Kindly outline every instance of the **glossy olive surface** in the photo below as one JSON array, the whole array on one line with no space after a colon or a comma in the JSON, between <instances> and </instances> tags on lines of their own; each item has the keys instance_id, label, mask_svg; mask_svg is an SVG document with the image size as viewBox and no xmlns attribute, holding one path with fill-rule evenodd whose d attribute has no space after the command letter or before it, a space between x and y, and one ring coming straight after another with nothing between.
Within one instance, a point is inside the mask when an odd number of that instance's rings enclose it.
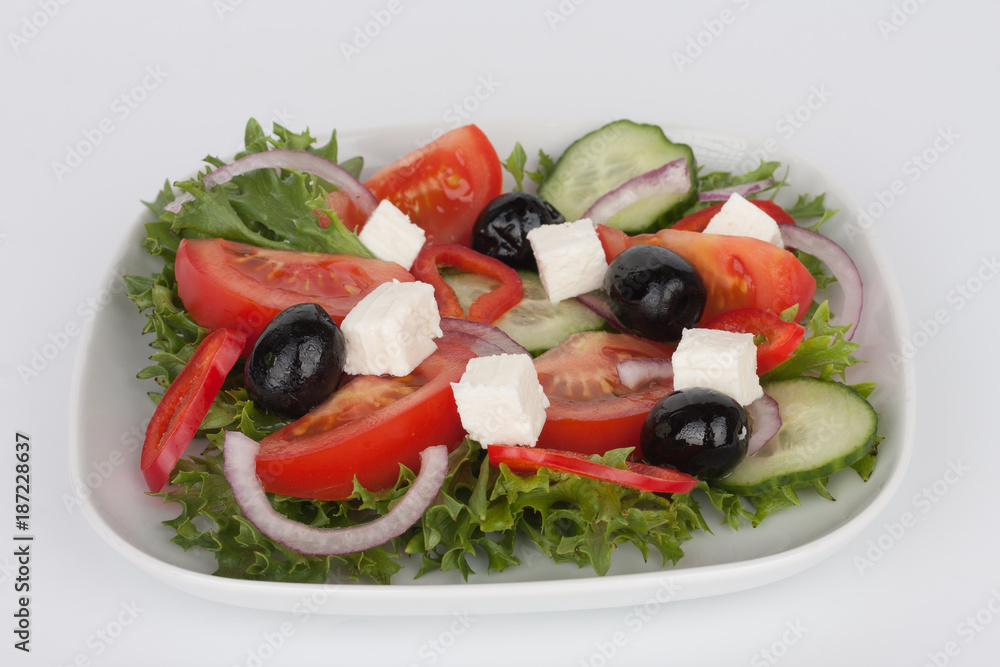
<instances>
[{"instance_id":1,"label":"glossy olive surface","mask_svg":"<svg viewBox=\"0 0 1000 667\"><path fill-rule=\"evenodd\" d=\"M565 218L549 203L532 194L524 192L510 192L499 196L489 202L477 218L473 228L471 245L474 250L495 258L516 269L536 269L537 265L527 237L528 232L544 224L556 224L565 222Z\"/></svg>"},{"instance_id":2,"label":"glossy olive surface","mask_svg":"<svg viewBox=\"0 0 1000 667\"><path fill-rule=\"evenodd\" d=\"M661 399L648 414L640 433L640 450L645 463L673 468L707 481L723 477L733 470L746 455L750 432L748 416L744 408L732 398L718 391L705 388L694 388L676 391Z\"/></svg>"},{"instance_id":3,"label":"glossy olive surface","mask_svg":"<svg viewBox=\"0 0 1000 667\"><path fill-rule=\"evenodd\" d=\"M255 343L245 367L245 382L252 399L264 408L291 417L300 417L330 396L340 383L345 361L345 340L342 332L326 311L318 304L304 303L292 306L282 311L272 319Z\"/></svg>"},{"instance_id":4,"label":"glossy olive surface","mask_svg":"<svg viewBox=\"0 0 1000 667\"><path fill-rule=\"evenodd\" d=\"M684 328L694 327L700 319L706 303L707 291L701 277L693 266L677 253L657 245L637 245L623 251L611 262L606 272L603 287L608 296L611 309L625 327L633 333L658 342L679 340Z\"/></svg>"}]
</instances>

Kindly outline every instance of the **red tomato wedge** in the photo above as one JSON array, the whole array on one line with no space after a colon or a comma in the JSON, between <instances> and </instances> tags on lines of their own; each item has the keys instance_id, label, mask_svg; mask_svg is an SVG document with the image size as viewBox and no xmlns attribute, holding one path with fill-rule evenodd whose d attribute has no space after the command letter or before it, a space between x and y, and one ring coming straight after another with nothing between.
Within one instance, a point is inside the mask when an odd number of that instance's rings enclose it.
<instances>
[{"instance_id":1,"label":"red tomato wedge","mask_svg":"<svg viewBox=\"0 0 1000 667\"><path fill-rule=\"evenodd\" d=\"M697 484L699 480L677 470L628 461L624 470L592 461L588 456L579 453L529 447L491 445L488 449L491 465L506 464L511 471L520 474L530 474L543 467L553 471L566 472L598 480L647 491L665 493L689 493Z\"/></svg>"},{"instance_id":2,"label":"red tomato wedge","mask_svg":"<svg viewBox=\"0 0 1000 667\"><path fill-rule=\"evenodd\" d=\"M537 444L541 448L600 455L613 448L638 447L640 430L647 414L656 402L671 392L672 382L650 382L630 390L620 383L616 366L618 362L629 359L670 358L674 348L630 335L601 332L585 332L569 336L562 343L539 356L534 362L538 378L550 403Z\"/></svg>"},{"instance_id":3,"label":"red tomato wedge","mask_svg":"<svg viewBox=\"0 0 1000 667\"><path fill-rule=\"evenodd\" d=\"M190 359L164 393L146 430L144 443L140 459L140 468L151 492L159 492L166 483L174 467L193 438L230 371L236 363L244 346L245 338L241 332L225 329L217 329L204 338Z\"/></svg>"},{"instance_id":4,"label":"red tomato wedge","mask_svg":"<svg viewBox=\"0 0 1000 667\"><path fill-rule=\"evenodd\" d=\"M404 282L414 281L412 275L396 263L347 255L267 249L219 239L183 239L180 244L175 265L178 292L185 307L198 324L209 329L226 328L238 330L247 336L246 349L250 349L263 329L277 313L292 305L308 302L319 303L338 324L354 305L378 285L395 279Z\"/></svg>"},{"instance_id":5,"label":"red tomato wedge","mask_svg":"<svg viewBox=\"0 0 1000 667\"><path fill-rule=\"evenodd\" d=\"M465 437L450 384L459 380L473 351L438 339L438 349L409 375L402 377L361 375L347 382L325 402L304 416L263 439L257 458L257 473L266 491L298 497L331 500L345 499L352 494L354 477L366 488L373 491L392 487L397 480L401 463L415 471L419 470L420 452L430 446L443 444L453 450Z\"/></svg>"},{"instance_id":6,"label":"red tomato wedge","mask_svg":"<svg viewBox=\"0 0 1000 667\"><path fill-rule=\"evenodd\" d=\"M619 230L603 225L596 226L609 262L623 250L634 245L646 243L663 246L681 255L697 269L707 287L708 299L700 322L706 322L719 313L732 309L750 307L778 314L795 305L799 305L798 318L803 316L811 303L816 289L815 279L793 253L767 242L752 238L665 229L655 233L630 236Z\"/></svg>"},{"instance_id":7,"label":"red tomato wedge","mask_svg":"<svg viewBox=\"0 0 1000 667\"><path fill-rule=\"evenodd\" d=\"M703 324L704 328L717 329L739 333L750 333L754 335L757 349L757 374L761 375L781 364L792 355L804 336L805 328L798 323L784 321L775 314L752 308L744 308L723 312Z\"/></svg>"},{"instance_id":8,"label":"red tomato wedge","mask_svg":"<svg viewBox=\"0 0 1000 667\"><path fill-rule=\"evenodd\" d=\"M689 215L674 223L670 228L676 230L702 232L711 219L722 209L723 203L713 205ZM796 224L795 220L779 205L770 200L749 199L748 201L755 205L767 214L779 224Z\"/></svg>"},{"instance_id":9,"label":"red tomato wedge","mask_svg":"<svg viewBox=\"0 0 1000 667\"><path fill-rule=\"evenodd\" d=\"M457 243L470 246L472 227L479 213L487 203L501 193L503 177L501 164L496 151L484 133L476 125L467 125L450 131L424 146L381 169L364 183L378 200L388 199L427 233L427 243ZM349 230L358 230L365 223L365 216L340 192L332 192L326 201Z\"/></svg>"},{"instance_id":10,"label":"red tomato wedge","mask_svg":"<svg viewBox=\"0 0 1000 667\"><path fill-rule=\"evenodd\" d=\"M457 244L435 244L425 246L417 257L411 269L413 276L418 280L432 285L441 317L464 318L464 311L453 288L443 279L438 269L438 265L448 265L467 273L474 273L490 277L500 282L500 286L476 299L471 305L466 320L491 324L520 302L524 296L521 278L513 268L494 258Z\"/></svg>"}]
</instances>

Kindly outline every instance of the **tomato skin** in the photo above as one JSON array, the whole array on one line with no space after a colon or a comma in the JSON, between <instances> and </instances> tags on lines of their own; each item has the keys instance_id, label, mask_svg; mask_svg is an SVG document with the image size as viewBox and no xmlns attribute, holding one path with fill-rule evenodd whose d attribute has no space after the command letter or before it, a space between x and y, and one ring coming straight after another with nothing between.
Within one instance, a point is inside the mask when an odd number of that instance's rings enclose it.
<instances>
[{"instance_id":1,"label":"tomato skin","mask_svg":"<svg viewBox=\"0 0 1000 667\"><path fill-rule=\"evenodd\" d=\"M573 452L528 447L491 445L488 449L490 461L495 467L505 463L514 473L530 474L542 467L555 471L567 472L590 478L648 491L664 493L689 493L698 483L697 479L677 470L628 461L624 470L592 461L587 456Z\"/></svg>"},{"instance_id":2,"label":"tomato skin","mask_svg":"<svg viewBox=\"0 0 1000 667\"><path fill-rule=\"evenodd\" d=\"M672 382L648 383L630 391L619 383L616 363L624 359L671 358L673 351L672 347L627 334L600 332L585 332L570 336L556 347L544 353L534 361L539 380L550 403L537 444L540 448L577 452L583 454L603 454L612 449L638 446L640 430L648 412L657 401L672 391Z\"/></svg>"},{"instance_id":3,"label":"tomato skin","mask_svg":"<svg viewBox=\"0 0 1000 667\"><path fill-rule=\"evenodd\" d=\"M681 255L697 269L708 290L708 298L701 320L702 324L725 310L750 307L778 314L795 305L799 306L796 321L803 316L811 303L816 289L815 279L793 253L767 242L752 238L665 229L655 233L629 236L619 230L603 225L597 225L597 230L609 262L623 250L637 244L648 243L663 246Z\"/></svg>"},{"instance_id":4,"label":"tomato skin","mask_svg":"<svg viewBox=\"0 0 1000 667\"><path fill-rule=\"evenodd\" d=\"M439 340L438 350L418 366L411 375L401 378L382 376L358 376L344 384L331 398L306 415L263 439L257 459L257 473L266 491L298 497L340 501L352 495L355 475L364 487L373 491L392 487L397 481L400 463L417 472L420 452L428 446L443 444L454 450L465 437L450 384L459 380L469 359L476 355L469 349Z\"/></svg>"},{"instance_id":5,"label":"tomato skin","mask_svg":"<svg viewBox=\"0 0 1000 667\"><path fill-rule=\"evenodd\" d=\"M686 216L672 225L671 230L703 232L711 219L721 210L723 203L719 203ZM779 205L769 199L748 199L749 202L755 205L779 224L797 224L795 220Z\"/></svg>"},{"instance_id":6,"label":"tomato skin","mask_svg":"<svg viewBox=\"0 0 1000 667\"><path fill-rule=\"evenodd\" d=\"M773 313L751 308L744 308L724 312L714 317L704 324L705 328L716 329L739 333L750 333L765 340L757 343L757 374L762 375L785 361L792 355L805 334L805 328L798 323L785 321Z\"/></svg>"},{"instance_id":7,"label":"tomato skin","mask_svg":"<svg viewBox=\"0 0 1000 667\"><path fill-rule=\"evenodd\" d=\"M479 213L492 199L501 194L503 183L502 167L495 149L481 129L474 125L467 125L450 131L422 147L382 168L364 183L379 200L388 199L427 233L427 243L456 243L470 247L472 227ZM328 206L335 211L348 229L358 230L364 225L365 217L341 192L333 192L327 199Z\"/></svg>"},{"instance_id":8,"label":"tomato skin","mask_svg":"<svg viewBox=\"0 0 1000 667\"><path fill-rule=\"evenodd\" d=\"M159 492L166 483L174 467L195 435L230 370L235 366L245 343L245 336L240 332L218 328L203 339L188 362L169 386L158 404L147 427L140 462L140 468L151 492Z\"/></svg>"},{"instance_id":9,"label":"tomato skin","mask_svg":"<svg viewBox=\"0 0 1000 667\"><path fill-rule=\"evenodd\" d=\"M183 239L178 250L175 266L178 292L185 307L199 325L210 329L225 328L237 330L246 336L246 350L250 349L266 325L279 312L290 306L307 302L319 303L339 325L353 306L378 285L394 279L404 282L414 281L412 275L396 263L347 255L266 249L221 239Z\"/></svg>"},{"instance_id":10,"label":"tomato skin","mask_svg":"<svg viewBox=\"0 0 1000 667\"><path fill-rule=\"evenodd\" d=\"M491 324L520 302L524 296L521 278L515 270L498 260L459 244L434 244L424 246L410 270L414 277L433 286L441 317L461 318L465 315L454 290L442 277L438 268L439 264L449 265L464 272L481 274L495 279L501 283L499 287L479 297L471 304L466 320Z\"/></svg>"}]
</instances>

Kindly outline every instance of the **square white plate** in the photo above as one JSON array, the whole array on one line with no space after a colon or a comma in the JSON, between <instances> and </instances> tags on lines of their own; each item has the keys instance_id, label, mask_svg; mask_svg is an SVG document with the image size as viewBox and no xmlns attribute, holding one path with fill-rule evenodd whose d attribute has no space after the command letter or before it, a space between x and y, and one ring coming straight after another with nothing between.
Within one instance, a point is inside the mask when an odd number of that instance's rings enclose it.
<instances>
[{"instance_id":1,"label":"square white plate","mask_svg":"<svg viewBox=\"0 0 1000 667\"><path fill-rule=\"evenodd\" d=\"M177 508L147 494L138 464L143 432L154 407L146 394L155 384L134 377L148 362L150 340L139 335L145 319L123 293L115 294L112 303L90 323L81 344L71 399L70 443L71 473L84 514L103 538L125 558L166 583L204 598L252 608L357 615L404 615L537 612L634 605L723 594L766 584L805 570L845 546L877 517L899 485L912 448L914 425L914 381L911 364L893 365L890 354L899 359L905 325L897 289L873 235L853 223L853 201L832 179L804 160L753 140L713 131L662 125L670 139L692 145L699 163L707 169L745 171L756 166L761 156L790 165L791 187L783 189L778 202L791 203L796 193L827 193L827 205L841 210L822 230L850 252L865 282L865 311L855 340L863 345L858 354L869 363L848 370L848 381L875 380L880 386L871 399L880 416L880 432L884 437L873 477L865 484L850 470L834 476L829 487L838 502L829 502L808 491L801 494L802 506L781 510L755 529L746 524L736 533L720 523L713 534L700 533L683 546L687 556L675 567L660 568L656 549L646 563L635 548L616 551L611 572L602 578L568 563L556 565L527 545L517 549L524 564L501 573L473 575L466 584L457 573L433 573L414 581L418 558L397 575L392 586L348 582L326 585L243 581L212 576L214 556L196 549L186 552L169 541L174 532L159 522L175 517ZM595 121L512 121L481 124L503 159L519 140L529 155L529 170L539 147L556 158L572 141L603 124ZM367 174L428 141L436 128L428 124L338 133L341 157L364 156ZM148 213L130 225L123 225L124 241L110 272L147 275L159 270L159 260L147 256L141 245ZM719 516L706 501L702 508L710 524ZM834 288L829 298L834 309L839 295ZM153 191L136 196L151 198Z\"/></svg>"}]
</instances>

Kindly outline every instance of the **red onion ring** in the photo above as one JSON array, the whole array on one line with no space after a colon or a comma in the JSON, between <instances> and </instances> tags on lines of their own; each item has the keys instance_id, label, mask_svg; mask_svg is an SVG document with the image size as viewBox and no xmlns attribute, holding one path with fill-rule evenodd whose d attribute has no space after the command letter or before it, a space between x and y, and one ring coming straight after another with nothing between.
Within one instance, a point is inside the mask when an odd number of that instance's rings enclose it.
<instances>
[{"instance_id":1,"label":"red onion ring","mask_svg":"<svg viewBox=\"0 0 1000 667\"><path fill-rule=\"evenodd\" d=\"M578 301L607 322L618 331L628 333L628 331L624 324L615 315L606 299L605 294L602 290L596 290L591 292L576 296Z\"/></svg>"},{"instance_id":2,"label":"red onion ring","mask_svg":"<svg viewBox=\"0 0 1000 667\"><path fill-rule=\"evenodd\" d=\"M748 445L747 456L751 456L772 439L781 427L782 423L778 403L770 396L765 394L747 405L745 409L752 422L752 432Z\"/></svg>"},{"instance_id":3,"label":"red onion ring","mask_svg":"<svg viewBox=\"0 0 1000 667\"><path fill-rule=\"evenodd\" d=\"M732 194L737 193L743 196L758 192L772 186L775 182L773 178L769 178L753 182L702 192L699 193L699 201L727 201Z\"/></svg>"},{"instance_id":4,"label":"red onion ring","mask_svg":"<svg viewBox=\"0 0 1000 667\"><path fill-rule=\"evenodd\" d=\"M633 389L649 381L672 381L673 375L673 368L670 360L663 358L647 358L645 359L628 359L619 361L616 365L619 381L626 388Z\"/></svg>"},{"instance_id":5,"label":"red onion ring","mask_svg":"<svg viewBox=\"0 0 1000 667\"><path fill-rule=\"evenodd\" d=\"M205 175L202 180L207 189L228 182L234 177L254 170L268 168L289 169L312 174L333 184L342 190L359 208L366 216L370 216L379 202L369 189L348 172L333 161L307 151L286 149L274 149L267 151L250 154ZM184 192L164 208L168 211L178 213L184 203L195 199L190 193Z\"/></svg>"},{"instance_id":6,"label":"red onion ring","mask_svg":"<svg viewBox=\"0 0 1000 667\"><path fill-rule=\"evenodd\" d=\"M688 192L691 186L689 167L686 158L679 158L660 167L630 179L620 186L598 198L581 217L590 219L595 223L604 223L621 211L642 200L660 194L682 194Z\"/></svg>"},{"instance_id":7,"label":"red onion ring","mask_svg":"<svg viewBox=\"0 0 1000 667\"><path fill-rule=\"evenodd\" d=\"M288 518L273 509L256 475L256 457L260 444L238 431L228 431L224 443L224 474L233 491L236 500L248 521L267 537L303 554L334 555L359 552L382 544L400 535L417 522L436 497L448 473L448 450L444 445L432 446L422 451L420 470L408 491L388 513L368 523L344 528L316 528Z\"/></svg>"},{"instance_id":8,"label":"red onion ring","mask_svg":"<svg viewBox=\"0 0 1000 667\"><path fill-rule=\"evenodd\" d=\"M440 324L442 331L447 335L456 337L455 343L469 348L479 356L489 356L502 353L511 354L531 354L528 350L515 341L499 328L488 324L455 318L441 318Z\"/></svg>"},{"instance_id":9,"label":"red onion ring","mask_svg":"<svg viewBox=\"0 0 1000 667\"><path fill-rule=\"evenodd\" d=\"M853 260L843 248L824 235L796 225L782 224L779 228L786 248L797 249L814 256L829 267L844 292L844 301L839 321L850 324L850 328L844 336L844 340L851 340L859 324L863 305L863 283L859 272Z\"/></svg>"}]
</instances>

